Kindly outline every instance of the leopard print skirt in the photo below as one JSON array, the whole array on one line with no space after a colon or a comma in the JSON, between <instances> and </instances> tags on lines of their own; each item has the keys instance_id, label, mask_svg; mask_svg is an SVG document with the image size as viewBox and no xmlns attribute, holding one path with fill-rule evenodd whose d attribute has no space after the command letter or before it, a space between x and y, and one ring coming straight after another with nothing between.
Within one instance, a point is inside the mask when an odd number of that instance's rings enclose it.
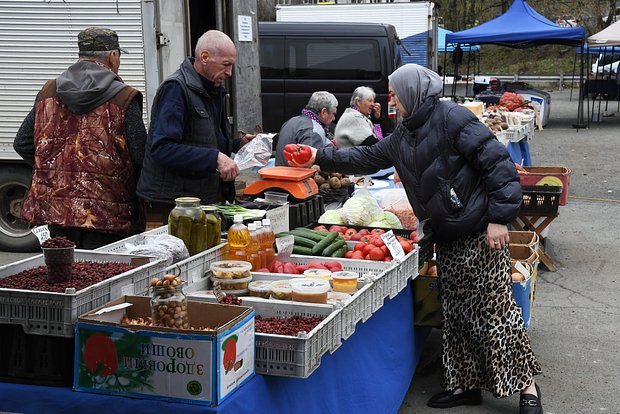
<instances>
[{"instance_id":1,"label":"leopard print skirt","mask_svg":"<svg viewBox=\"0 0 620 414\"><path fill-rule=\"evenodd\" d=\"M519 391L531 383L533 376L541 373L541 369L532 350L520 311L517 307L512 294L509 252L507 247L497 252L491 251L486 242L486 233L478 233L438 246L437 253L442 314L442 349L443 371L441 385L445 390L482 388L488 390L496 397L506 397Z\"/></svg>"}]
</instances>

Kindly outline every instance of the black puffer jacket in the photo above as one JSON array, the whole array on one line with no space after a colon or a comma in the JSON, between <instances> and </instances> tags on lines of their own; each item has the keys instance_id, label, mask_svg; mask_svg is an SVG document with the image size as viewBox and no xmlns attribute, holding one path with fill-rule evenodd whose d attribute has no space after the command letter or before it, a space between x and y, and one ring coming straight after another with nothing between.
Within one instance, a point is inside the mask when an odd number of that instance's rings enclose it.
<instances>
[{"instance_id":1,"label":"black puffer jacket","mask_svg":"<svg viewBox=\"0 0 620 414\"><path fill-rule=\"evenodd\" d=\"M466 235L486 230L488 223L507 224L516 218L522 201L521 189L516 169L506 149L482 123L467 109L452 103L440 101L436 98L428 98L416 112L402 122L392 134L373 146L342 149L328 148L318 150L317 162L325 171L337 171L349 174L368 174L377 170L394 166L400 177L416 216L421 220L427 219L437 241L451 241Z\"/></svg>"}]
</instances>

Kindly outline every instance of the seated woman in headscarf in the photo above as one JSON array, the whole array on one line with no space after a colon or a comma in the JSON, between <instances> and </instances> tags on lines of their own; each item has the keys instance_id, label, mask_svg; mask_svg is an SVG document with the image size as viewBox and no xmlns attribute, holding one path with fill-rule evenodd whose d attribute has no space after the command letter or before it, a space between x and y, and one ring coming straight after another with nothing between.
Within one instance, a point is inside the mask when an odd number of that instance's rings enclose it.
<instances>
[{"instance_id":1,"label":"seated woman in headscarf","mask_svg":"<svg viewBox=\"0 0 620 414\"><path fill-rule=\"evenodd\" d=\"M346 109L338 121L335 130L335 142L338 147L349 147L374 144L382 137L378 137L370 115L374 115L378 119L381 113L381 105L375 101L375 91L371 88L366 86L362 86L355 89L351 98L350 103L351 107Z\"/></svg>"}]
</instances>

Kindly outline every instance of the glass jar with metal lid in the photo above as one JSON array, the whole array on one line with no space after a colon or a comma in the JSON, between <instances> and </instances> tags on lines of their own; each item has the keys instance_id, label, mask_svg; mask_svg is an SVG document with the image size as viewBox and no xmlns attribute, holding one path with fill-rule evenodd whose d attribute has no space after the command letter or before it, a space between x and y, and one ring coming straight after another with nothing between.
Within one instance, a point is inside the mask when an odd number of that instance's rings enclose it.
<instances>
[{"instance_id":1,"label":"glass jar with metal lid","mask_svg":"<svg viewBox=\"0 0 620 414\"><path fill-rule=\"evenodd\" d=\"M176 205L169 215L168 233L181 239L184 243L188 250L190 255L194 255L207 249L207 226L206 213L200 208L200 199L195 197L180 197L175 199Z\"/></svg>"}]
</instances>

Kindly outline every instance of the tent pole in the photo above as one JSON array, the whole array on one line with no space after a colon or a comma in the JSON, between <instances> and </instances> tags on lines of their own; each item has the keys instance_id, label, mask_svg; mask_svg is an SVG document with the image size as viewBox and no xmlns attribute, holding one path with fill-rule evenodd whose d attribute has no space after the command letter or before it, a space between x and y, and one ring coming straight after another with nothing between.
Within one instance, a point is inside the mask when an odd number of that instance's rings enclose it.
<instances>
[{"instance_id":1,"label":"tent pole","mask_svg":"<svg viewBox=\"0 0 620 414\"><path fill-rule=\"evenodd\" d=\"M446 68L447 57L446 59L447 53L447 43L444 48L444 56L443 75L443 79L444 87L442 91L442 97L446 96L445 95L445 86L447 67Z\"/></svg>"},{"instance_id":2,"label":"tent pole","mask_svg":"<svg viewBox=\"0 0 620 414\"><path fill-rule=\"evenodd\" d=\"M467 72L466 85L465 94L467 97L468 93L469 77L470 73L471 53L471 46L469 46L469 50L467 56ZM473 81L472 83L472 98L473 96Z\"/></svg>"},{"instance_id":3,"label":"tent pole","mask_svg":"<svg viewBox=\"0 0 620 414\"><path fill-rule=\"evenodd\" d=\"M584 84L583 78L584 74L584 55L582 52L580 59L581 64L580 65L580 75L579 79L580 83L579 88L578 116L577 123L572 126L577 129L577 131L581 128L585 128L590 125L584 124L583 115L583 106L584 92L583 94ZM585 36L582 42L581 46L583 51L585 44ZM589 108L589 102L588 105Z\"/></svg>"},{"instance_id":4,"label":"tent pole","mask_svg":"<svg viewBox=\"0 0 620 414\"><path fill-rule=\"evenodd\" d=\"M573 90L574 86L575 74L576 64L577 58L577 54L575 54L573 67L571 84L571 88L569 101L572 101ZM585 53L584 52L583 47L581 50L581 54Z\"/></svg>"}]
</instances>

